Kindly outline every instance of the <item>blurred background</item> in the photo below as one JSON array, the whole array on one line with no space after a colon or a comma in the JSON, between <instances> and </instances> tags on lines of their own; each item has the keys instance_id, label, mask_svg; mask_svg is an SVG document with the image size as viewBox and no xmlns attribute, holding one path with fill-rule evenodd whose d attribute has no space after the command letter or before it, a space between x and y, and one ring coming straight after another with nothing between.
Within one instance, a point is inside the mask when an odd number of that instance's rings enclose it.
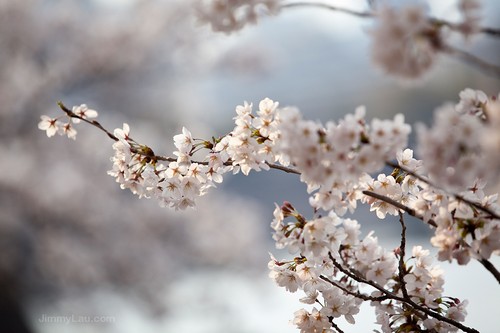
<instances>
[{"instance_id":1,"label":"blurred background","mask_svg":"<svg viewBox=\"0 0 500 333\"><path fill-rule=\"evenodd\" d=\"M198 201L198 209L179 213L158 207L156 202L138 198L120 189L106 171L111 168L111 141L95 128L79 125L77 141L58 136L50 139L36 127L41 114L58 115L56 101L61 100L68 106L85 103L99 111L100 122L110 130L129 122L135 139L150 146L157 154L168 155L174 148L171 138L185 125L198 139L226 133L233 128L234 107L246 100L255 104L266 97L300 108L307 118L324 121L340 118L362 104L367 106L368 118L386 118L402 112L410 123L431 121L433 109L447 101L457 101L459 92L468 86L495 96L500 90L500 82L457 60L441 56L433 71L419 82L403 83L385 76L370 63L368 35L370 21L320 9L288 9L277 16L261 18L258 26L249 26L232 35L215 34L194 19L192 1L161 0L0 0L0 327L1 332L106 332L273 333L297 331L288 321L301 306L298 295L289 295L267 278L268 251L285 256L274 249L269 226L275 202L290 201L306 215L310 212L304 185L294 176L274 171L226 177L223 184ZM500 295L496 281L475 263L462 268L440 263L446 272L446 294L470 300L467 324L485 332L495 332L495 319L500 313L495 302ZM399 224L389 220L379 221L363 207L355 217L363 221L363 234L376 230L382 243L391 249L399 246ZM457 38L456 44L492 62L500 63L500 40L481 36L465 43ZM433 16L458 20L455 0L428 1ZM428 229L413 219L409 221L410 243L430 248ZM498 27L500 3L493 0L483 2L484 25ZM372 331L374 318L365 308L357 318L359 326L342 325L346 332ZM366 0L324 1L346 7L366 10ZM100 315L107 322L89 323L77 319ZM69 323L49 322L54 315L72 317Z\"/></svg>"}]
</instances>

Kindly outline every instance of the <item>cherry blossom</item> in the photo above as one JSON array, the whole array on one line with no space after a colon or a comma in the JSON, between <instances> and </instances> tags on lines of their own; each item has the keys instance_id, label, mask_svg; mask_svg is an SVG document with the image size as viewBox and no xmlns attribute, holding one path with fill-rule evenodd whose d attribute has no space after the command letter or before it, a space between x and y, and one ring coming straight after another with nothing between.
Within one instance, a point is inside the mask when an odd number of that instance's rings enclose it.
<instances>
[{"instance_id":1,"label":"cherry blossom","mask_svg":"<svg viewBox=\"0 0 500 333\"><path fill-rule=\"evenodd\" d=\"M75 106L72 108L72 112L78 116L83 119L91 118L95 118L98 116L98 112L95 110L91 109L90 110L86 104L82 104L79 106ZM73 123L79 123L81 120L78 118L72 118Z\"/></svg>"},{"instance_id":2,"label":"cherry blossom","mask_svg":"<svg viewBox=\"0 0 500 333\"><path fill-rule=\"evenodd\" d=\"M62 124L57 118L51 118L45 115L41 115L41 120L38 124L38 129L46 131L47 137L51 137L55 135L59 130L61 128Z\"/></svg>"},{"instance_id":3,"label":"cherry blossom","mask_svg":"<svg viewBox=\"0 0 500 333\"><path fill-rule=\"evenodd\" d=\"M334 320L341 317L353 325L361 303L369 300L383 332L392 332L404 327L417 331L430 328L440 331L457 331L465 317L467 301L443 297L444 283L443 272L434 262L429 251L419 246L413 247L411 257L405 257L403 212L407 212L434 227L435 233L429 242L438 249L438 260L454 260L463 266L473 259L486 260L500 252L500 209L496 195L487 195L485 191L487 173L477 166L471 171L465 167L470 155L481 159L500 140L484 140L484 135L494 136L500 117L492 112L499 106L493 98L485 100L482 92L465 90L460 95L461 101L457 107L449 104L437 110L433 127L429 129L421 125L418 130L422 160L414 158L414 153L406 145L411 128L400 114L389 120L365 120L365 107L360 107L337 122L321 123L304 119L298 109L289 107L280 108L278 102L266 98L259 102L257 113L253 113L253 104L245 102L235 108L234 129L222 137L208 140L196 139L186 127L172 139L176 148L171 157L157 156L151 148L132 139L128 123L110 133L95 121L90 123L103 130L113 139L112 168L108 172L123 189L128 189L140 198L155 198L161 206L181 210L196 206L196 201L223 180L223 175L229 172L248 174L252 171L268 170L272 167L300 174L300 180L306 183L314 216L309 218L299 213L289 201L275 207L271 226L277 249L287 249L293 258L279 260L271 255L269 277L289 292L301 292L301 303L315 306L310 310L302 309L296 312L292 321L301 332L335 332ZM358 202L369 205L378 218L384 219L389 215L398 216L403 228L402 245L394 250L383 249L373 231L361 238L361 224L355 220L341 217L348 211L355 211ZM72 121L64 124L57 119L43 116L38 126L50 136L60 133L74 139ZM78 112L65 111L69 117L83 120L94 114L77 107ZM385 165L395 168L391 174L378 173ZM464 176L461 180L452 171ZM473 111L479 107L483 112Z\"/></svg>"}]
</instances>

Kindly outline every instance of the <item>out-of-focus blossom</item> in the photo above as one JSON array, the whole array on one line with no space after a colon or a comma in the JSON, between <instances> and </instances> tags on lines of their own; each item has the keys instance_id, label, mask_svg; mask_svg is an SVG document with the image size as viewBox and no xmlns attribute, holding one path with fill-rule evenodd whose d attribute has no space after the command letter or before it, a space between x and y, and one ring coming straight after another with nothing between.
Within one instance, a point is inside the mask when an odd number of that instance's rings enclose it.
<instances>
[{"instance_id":1,"label":"out-of-focus blossom","mask_svg":"<svg viewBox=\"0 0 500 333\"><path fill-rule=\"evenodd\" d=\"M201 0L196 3L196 7L197 15L201 23L209 23L214 31L229 33L241 29L246 25L256 23L260 12L264 12L268 14L277 14L280 0Z\"/></svg>"},{"instance_id":2,"label":"out-of-focus blossom","mask_svg":"<svg viewBox=\"0 0 500 333\"><path fill-rule=\"evenodd\" d=\"M375 27L370 30L372 38L372 44L371 51L373 62L388 74L404 79L414 79L419 78L431 69L435 61L440 44L440 38L439 33L429 22L424 8L418 5L408 5L398 9L387 6L380 6L377 12Z\"/></svg>"}]
</instances>

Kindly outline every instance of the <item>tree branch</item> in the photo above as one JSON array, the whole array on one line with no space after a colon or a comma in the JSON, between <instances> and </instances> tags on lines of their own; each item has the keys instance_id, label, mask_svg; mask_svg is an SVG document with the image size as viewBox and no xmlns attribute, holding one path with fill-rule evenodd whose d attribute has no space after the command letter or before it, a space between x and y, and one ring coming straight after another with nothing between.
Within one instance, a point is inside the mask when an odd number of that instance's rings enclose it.
<instances>
[{"instance_id":1,"label":"tree branch","mask_svg":"<svg viewBox=\"0 0 500 333\"><path fill-rule=\"evenodd\" d=\"M85 122L97 128L102 131L110 138L115 141L119 141L119 139L112 133L105 128L98 122L94 120L89 120L78 115L73 112L68 108L59 100L57 103L60 109L64 112L71 118L75 118ZM157 161L162 161L173 162L177 161L177 158L170 157L157 155L155 154L151 155L151 152L147 152L136 149L134 147L130 147L133 153L148 157L153 159ZM270 168L286 172L287 173L297 174L300 175L300 172L292 168L287 167L277 164L270 163L266 162L266 163ZM196 163L202 165L207 165L210 163L207 161L199 161L191 160L191 163ZM225 166L234 166L230 160L224 163Z\"/></svg>"},{"instance_id":2,"label":"tree branch","mask_svg":"<svg viewBox=\"0 0 500 333\"><path fill-rule=\"evenodd\" d=\"M403 213L399 212L399 221L401 225L401 239L399 255L398 268L398 274L403 297L410 299L408 292L406 288L406 283L404 279L406 272L404 258L405 258L406 238L406 228L403 217Z\"/></svg>"}]
</instances>

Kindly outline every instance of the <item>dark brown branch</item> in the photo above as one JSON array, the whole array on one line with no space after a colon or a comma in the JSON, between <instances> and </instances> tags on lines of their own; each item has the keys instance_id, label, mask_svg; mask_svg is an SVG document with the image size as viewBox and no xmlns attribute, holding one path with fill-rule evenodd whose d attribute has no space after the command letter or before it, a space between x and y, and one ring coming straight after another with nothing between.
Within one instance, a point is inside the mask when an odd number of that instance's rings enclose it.
<instances>
[{"instance_id":1,"label":"dark brown branch","mask_svg":"<svg viewBox=\"0 0 500 333\"><path fill-rule=\"evenodd\" d=\"M500 284L500 273L496 268L489 260L482 258L477 260L485 267L486 271L487 270L494 276L499 284Z\"/></svg>"},{"instance_id":2,"label":"dark brown branch","mask_svg":"<svg viewBox=\"0 0 500 333\"><path fill-rule=\"evenodd\" d=\"M401 290L404 298L410 299L404 278L406 274L405 262L404 261L406 249L406 227L404 222L403 213L399 212L399 221L401 225L401 241L399 251L398 271L398 275L400 282Z\"/></svg>"},{"instance_id":3,"label":"dark brown branch","mask_svg":"<svg viewBox=\"0 0 500 333\"><path fill-rule=\"evenodd\" d=\"M343 333L345 332L341 329L340 328L338 325L333 322L333 318L332 318L329 320L333 328L339 333Z\"/></svg>"},{"instance_id":4,"label":"dark brown branch","mask_svg":"<svg viewBox=\"0 0 500 333\"><path fill-rule=\"evenodd\" d=\"M491 28L487 27L482 27L480 30L482 33L493 36L498 37L500 37L500 29Z\"/></svg>"}]
</instances>

